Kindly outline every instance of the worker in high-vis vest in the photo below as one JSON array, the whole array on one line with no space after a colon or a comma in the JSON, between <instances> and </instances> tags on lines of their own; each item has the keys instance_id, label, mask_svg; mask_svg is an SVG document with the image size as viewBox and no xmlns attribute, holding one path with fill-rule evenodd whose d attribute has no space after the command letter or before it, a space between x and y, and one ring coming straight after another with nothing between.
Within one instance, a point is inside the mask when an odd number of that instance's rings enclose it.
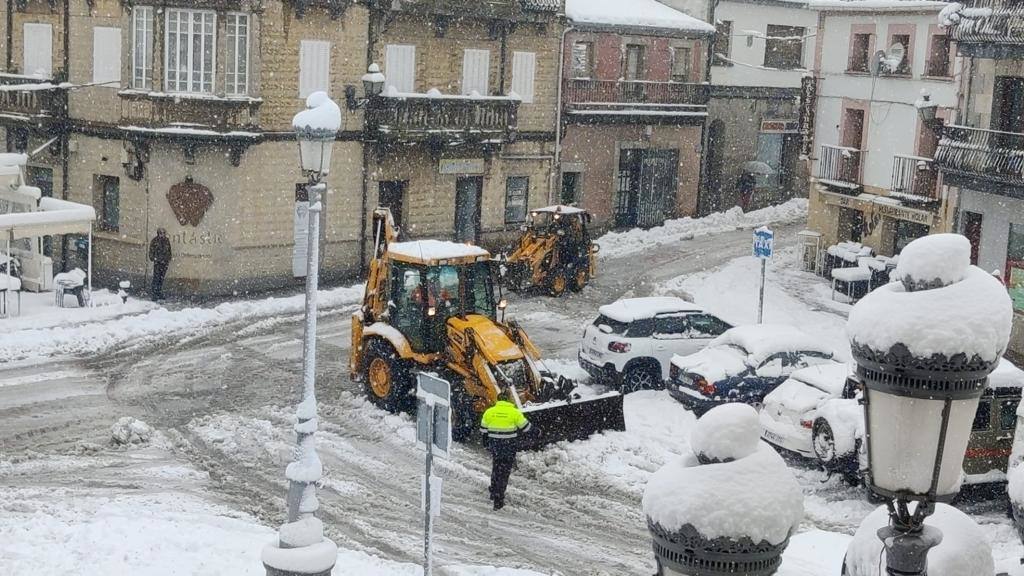
<instances>
[{"instance_id":1,"label":"worker in high-vis vest","mask_svg":"<svg viewBox=\"0 0 1024 576\"><path fill-rule=\"evenodd\" d=\"M504 507L505 494L510 474L515 464L516 454L519 446L518 437L530 430L531 424L514 404L506 399L507 394L502 394L496 403L484 412L481 423L481 431L484 441L492 455L492 466L490 488L490 498L493 502L494 511Z\"/></svg>"}]
</instances>

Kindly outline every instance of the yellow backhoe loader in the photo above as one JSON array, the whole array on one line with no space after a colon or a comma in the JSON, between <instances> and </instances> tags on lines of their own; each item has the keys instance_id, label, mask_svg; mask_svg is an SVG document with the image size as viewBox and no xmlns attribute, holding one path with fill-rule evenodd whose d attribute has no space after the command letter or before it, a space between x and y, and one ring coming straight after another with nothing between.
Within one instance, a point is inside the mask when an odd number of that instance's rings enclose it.
<instances>
[{"instance_id":1,"label":"yellow backhoe loader","mask_svg":"<svg viewBox=\"0 0 1024 576\"><path fill-rule=\"evenodd\" d=\"M465 441L477 429L482 412L495 403L500 391L508 391L537 429L524 447L538 447L553 441L580 439L603 429L625 429L622 396L616 392L582 399L571 381L546 371L539 351L516 321L504 321L505 300L495 301L492 260L488 251L475 246L435 240L397 242L395 225L388 208L377 208L373 214L374 249L363 304L353 316L350 370L354 379L362 381L368 398L377 405L394 413L414 406L415 372L435 372L452 383L453 437Z\"/></svg>"},{"instance_id":2,"label":"yellow backhoe loader","mask_svg":"<svg viewBox=\"0 0 1024 576\"><path fill-rule=\"evenodd\" d=\"M522 235L515 250L510 254L500 257L502 277L505 284L515 291L539 287L555 297L561 295L567 290L580 291L595 274L598 245L592 242L587 228L591 218L589 213L576 207L557 205L531 211L528 224L524 226Z\"/></svg>"}]
</instances>

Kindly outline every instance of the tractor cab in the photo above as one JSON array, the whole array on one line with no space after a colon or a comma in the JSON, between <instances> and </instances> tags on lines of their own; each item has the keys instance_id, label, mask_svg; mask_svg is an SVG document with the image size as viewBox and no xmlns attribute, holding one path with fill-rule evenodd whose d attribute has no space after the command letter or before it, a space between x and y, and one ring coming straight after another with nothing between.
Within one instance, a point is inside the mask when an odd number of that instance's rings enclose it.
<instances>
[{"instance_id":1,"label":"tractor cab","mask_svg":"<svg viewBox=\"0 0 1024 576\"><path fill-rule=\"evenodd\" d=\"M450 318L465 318L469 315L481 315L495 322L497 305L495 299L489 252L476 246L432 240L392 243L388 248L392 261L388 286L388 310L392 325L407 338L414 351L421 353L439 353L445 350L446 326Z\"/></svg>"},{"instance_id":2,"label":"tractor cab","mask_svg":"<svg viewBox=\"0 0 1024 576\"><path fill-rule=\"evenodd\" d=\"M566 289L581 290L595 273L595 257L598 247L591 240L588 228L592 216L584 210L570 206L556 205L533 210L514 251L505 258L506 276L510 288L519 290L535 287L546 289L551 295L561 295Z\"/></svg>"}]
</instances>

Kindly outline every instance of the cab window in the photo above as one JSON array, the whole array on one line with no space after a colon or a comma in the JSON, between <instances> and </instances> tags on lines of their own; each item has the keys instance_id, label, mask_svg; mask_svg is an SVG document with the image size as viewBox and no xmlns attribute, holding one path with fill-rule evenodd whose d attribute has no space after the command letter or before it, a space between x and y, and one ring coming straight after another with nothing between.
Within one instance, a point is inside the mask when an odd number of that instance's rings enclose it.
<instances>
[{"instance_id":1,"label":"cab window","mask_svg":"<svg viewBox=\"0 0 1024 576\"><path fill-rule=\"evenodd\" d=\"M1016 423L1016 413L1020 400L1005 400L1000 404L999 425L1001 431L1005 431L1014 430Z\"/></svg>"},{"instance_id":2,"label":"cab window","mask_svg":"<svg viewBox=\"0 0 1024 576\"><path fill-rule=\"evenodd\" d=\"M426 310L427 295L422 268L404 264L396 263L391 268L391 282L390 299L388 309L392 317L392 324L409 340L414 350L422 350L424 345L423 336L424 317Z\"/></svg>"},{"instance_id":3,"label":"cab window","mask_svg":"<svg viewBox=\"0 0 1024 576\"><path fill-rule=\"evenodd\" d=\"M437 315L447 318L457 313L460 308L459 291L459 272L455 266L438 266L429 269L427 277L428 306L435 307Z\"/></svg>"},{"instance_id":4,"label":"cab window","mask_svg":"<svg viewBox=\"0 0 1024 576\"><path fill-rule=\"evenodd\" d=\"M991 419L991 399L983 399L979 402L972 428L975 431L989 430Z\"/></svg>"},{"instance_id":5,"label":"cab window","mask_svg":"<svg viewBox=\"0 0 1024 576\"><path fill-rule=\"evenodd\" d=\"M495 315L495 307L490 267L485 261L466 267L466 313L473 313L483 315L493 319Z\"/></svg>"}]
</instances>

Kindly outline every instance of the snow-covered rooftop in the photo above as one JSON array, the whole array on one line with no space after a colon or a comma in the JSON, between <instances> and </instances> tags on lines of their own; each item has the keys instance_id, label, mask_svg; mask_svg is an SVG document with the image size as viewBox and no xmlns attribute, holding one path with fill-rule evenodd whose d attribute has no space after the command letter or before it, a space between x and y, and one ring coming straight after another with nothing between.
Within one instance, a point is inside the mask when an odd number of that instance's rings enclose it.
<instances>
[{"instance_id":1,"label":"snow-covered rooftop","mask_svg":"<svg viewBox=\"0 0 1024 576\"><path fill-rule=\"evenodd\" d=\"M566 0L566 16L575 23L667 29L711 34L716 30L712 25L653 0Z\"/></svg>"},{"instance_id":2,"label":"snow-covered rooftop","mask_svg":"<svg viewBox=\"0 0 1024 576\"><path fill-rule=\"evenodd\" d=\"M777 353L803 351L832 355L834 351L827 345L796 328L788 325L757 324L732 328L711 342L710 346L737 345L747 351L751 356L752 361L756 364Z\"/></svg>"},{"instance_id":3,"label":"snow-covered rooftop","mask_svg":"<svg viewBox=\"0 0 1024 576\"><path fill-rule=\"evenodd\" d=\"M623 299L600 307L599 312L610 319L621 322L631 322L641 319L653 318L655 315L685 311L702 311L701 307L677 297L643 297Z\"/></svg>"},{"instance_id":4,"label":"snow-covered rooftop","mask_svg":"<svg viewBox=\"0 0 1024 576\"><path fill-rule=\"evenodd\" d=\"M425 240L391 243L388 247L388 251L393 254L413 259L428 260L488 256L489 254L486 250L478 246L447 241L429 239Z\"/></svg>"},{"instance_id":5,"label":"snow-covered rooftop","mask_svg":"<svg viewBox=\"0 0 1024 576\"><path fill-rule=\"evenodd\" d=\"M939 11L949 3L935 0L808 0L807 4L809 8L820 10L865 11L879 12L884 11Z\"/></svg>"}]
</instances>

